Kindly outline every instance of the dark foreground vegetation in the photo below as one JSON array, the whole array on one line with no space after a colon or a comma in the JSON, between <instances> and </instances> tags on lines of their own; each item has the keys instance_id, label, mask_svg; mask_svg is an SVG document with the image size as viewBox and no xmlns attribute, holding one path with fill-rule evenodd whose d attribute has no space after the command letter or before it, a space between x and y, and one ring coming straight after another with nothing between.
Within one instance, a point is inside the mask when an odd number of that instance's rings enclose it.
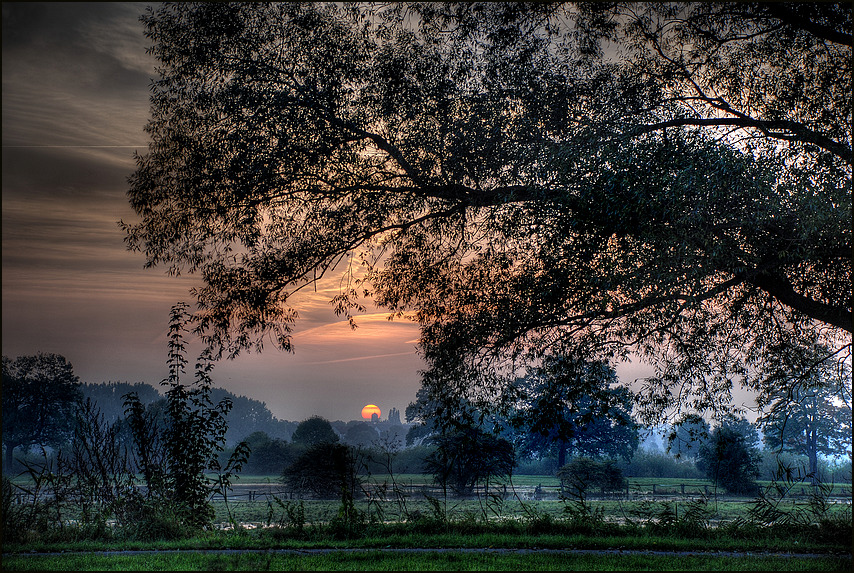
<instances>
[{"instance_id":1,"label":"dark foreground vegetation","mask_svg":"<svg viewBox=\"0 0 854 573\"><path fill-rule=\"evenodd\" d=\"M226 570L348 569L353 570L478 570L489 569L546 570L581 568L592 570L850 570L851 523L850 489L820 487L805 497L789 497L793 483L766 483L759 498L688 496L684 497L615 496L561 497L537 501L504 498L487 489L470 498L407 498L399 487L390 487L383 501L343 496L337 501L283 499L273 494L253 501L212 502L219 526L200 527L171 518L154 505L145 522L128 527L105 521L88 523L71 518L79 508L59 507L55 499L48 498L16 504L10 502L11 483L4 479L3 498L4 535L4 570L161 570L165 569ZM367 485L387 485L392 476L375 476ZM541 480L543 476L518 476L521 484Z\"/></svg>"},{"instance_id":2,"label":"dark foreground vegetation","mask_svg":"<svg viewBox=\"0 0 854 573\"><path fill-rule=\"evenodd\" d=\"M760 523L749 508L742 517L714 526L699 504L689 505L677 517L672 503L658 503L647 515L615 524L603 511L575 504L566 505L560 516L539 512L537 503L529 505L527 515L489 520L468 511L449 518L439 505L404 522L382 523L374 513L342 505L330 520L323 522L308 521L305 502L283 503L280 516L267 527L248 529L238 526L229 530L179 531L160 523L162 539L145 541L131 538L121 530L94 531L80 526L68 526L40 532L40 540L5 544L3 561L5 570L181 570L325 570L334 569L363 570L547 570L580 568L592 570L850 570L851 507L811 523L804 512L770 525ZM133 554L126 551L157 551Z\"/></svg>"}]
</instances>

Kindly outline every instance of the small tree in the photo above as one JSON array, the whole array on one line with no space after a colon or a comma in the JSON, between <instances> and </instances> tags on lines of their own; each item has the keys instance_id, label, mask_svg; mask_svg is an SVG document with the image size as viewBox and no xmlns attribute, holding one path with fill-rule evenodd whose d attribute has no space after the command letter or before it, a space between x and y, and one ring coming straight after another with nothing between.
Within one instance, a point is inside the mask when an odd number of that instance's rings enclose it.
<instances>
[{"instance_id":1,"label":"small tree","mask_svg":"<svg viewBox=\"0 0 854 573\"><path fill-rule=\"evenodd\" d=\"M734 494L754 494L758 492L758 487L755 481L759 474L759 462L760 458L757 450L749 445L747 438L734 427L729 425L721 425L712 432L709 440L700 447L697 465L716 485L724 487L727 492Z\"/></svg>"},{"instance_id":2,"label":"small tree","mask_svg":"<svg viewBox=\"0 0 854 573\"><path fill-rule=\"evenodd\" d=\"M344 444L322 441L310 445L283 471L282 482L291 489L301 495L307 494L320 499L333 499L341 497L345 502L354 498L361 482L358 475L359 463L354 449Z\"/></svg>"},{"instance_id":3,"label":"small tree","mask_svg":"<svg viewBox=\"0 0 854 573\"><path fill-rule=\"evenodd\" d=\"M195 368L195 382L187 386L182 380L186 367L184 335L189 316L185 302L172 307L170 318L168 363L170 375L160 383L167 388L165 425L161 426L156 418L146 412L136 394L126 395L126 408L135 443L138 462L148 485L148 495L169 503L177 509L179 519L191 527L200 527L208 524L215 514L208 499L213 490L221 491L228 487L231 473L240 469L250 453L245 443L239 444L223 469L218 458L218 453L223 450L227 428L226 416L231 405L227 398L214 406L211 399L211 372L213 364L209 351L204 350ZM215 485L204 475L210 470L221 474Z\"/></svg>"}]
</instances>

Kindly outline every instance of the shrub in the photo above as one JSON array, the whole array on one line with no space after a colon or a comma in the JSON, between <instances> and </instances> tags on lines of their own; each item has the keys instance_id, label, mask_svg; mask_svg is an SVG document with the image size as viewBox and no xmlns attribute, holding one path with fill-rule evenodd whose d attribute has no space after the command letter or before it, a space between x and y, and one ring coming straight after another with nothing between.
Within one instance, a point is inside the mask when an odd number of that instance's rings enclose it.
<instances>
[{"instance_id":1,"label":"shrub","mask_svg":"<svg viewBox=\"0 0 854 573\"><path fill-rule=\"evenodd\" d=\"M625 476L632 477L673 478L695 479L704 477L703 473L699 471L693 461L686 459L677 459L669 455L641 449L637 451L630 461L619 461L618 465L622 470Z\"/></svg>"},{"instance_id":2,"label":"shrub","mask_svg":"<svg viewBox=\"0 0 854 573\"><path fill-rule=\"evenodd\" d=\"M561 489L574 499L583 500L590 488L598 488L603 494L607 491L619 491L626 488L627 482L621 470L614 460L598 461L588 458L580 457L574 459L559 470L557 475L561 482Z\"/></svg>"},{"instance_id":3,"label":"shrub","mask_svg":"<svg viewBox=\"0 0 854 573\"><path fill-rule=\"evenodd\" d=\"M352 497L358 491L361 481L358 473L359 465L355 451L352 447L339 443L319 442L310 446L300 454L294 462L285 469L282 475L282 481L287 487L301 495L307 495L321 499L332 499L339 498L345 493Z\"/></svg>"},{"instance_id":4,"label":"shrub","mask_svg":"<svg viewBox=\"0 0 854 573\"><path fill-rule=\"evenodd\" d=\"M753 448L748 446L745 436L730 426L720 426L714 430L709 440L700 447L698 465L716 485L724 487L728 493L737 494L755 495L758 491L758 486L755 481L759 474L759 453Z\"/></svg>"}]
</instances>

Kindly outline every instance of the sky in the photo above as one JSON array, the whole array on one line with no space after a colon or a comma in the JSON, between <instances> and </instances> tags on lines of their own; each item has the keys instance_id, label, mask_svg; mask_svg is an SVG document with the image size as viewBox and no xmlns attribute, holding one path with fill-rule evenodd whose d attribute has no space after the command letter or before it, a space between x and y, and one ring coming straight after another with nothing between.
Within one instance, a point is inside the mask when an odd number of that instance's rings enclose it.
<instances>
[{"instance_id":1,"label":"sky","mask_svg":"<svg viewBox=\"0 0 854 573\"><path fill-rule=\"evenodd\" d=\"M168 375L166 362L169 308L180 300L194 304L188 290L198 283L194 276L168 277L163 268L143 269L144 256L126 250L118 221L136 221L126 197L127 179L135 169L134 152L145 153L149 139L143 129L148 119L150 83L157 73L138 17L145 12L146 3L2 3L2 354L11 357L46 352L65 355L83 383L144 382L156 385ZM340 291L333 276L313 291L302 291L292 301L300 314L293 340L294 354L279 352L271 343L262 354L244 354L235 360L219 362L213 373L213 383L234 393L262 400L277 418L298 421L317 414L332 420L358 420L364 404L378 404L385 419L391 407L403 412L419 389L419 370L426 368L416 349L418 326L399 319L389 323L386 313L374 308L358 318L355 332L333 312L329 300ZM630 382L649 373L638 363L616 367L621 380ZM191 345L190 358L202 350Z\"/></svg>"},{"instance_id":2,"label":"sky","mask_svg":"<svg viewBox=\"0 0 854 573\"><path fill-rule=\"evenodd\" d=\"M126 197L127 178L135 169L134 152L144 153L149 139L143 130L148 118L150 81L156 76L154 59L145 53L148 43L138 19L145 10L146 3L2 3L2 354L11 357L47 352L66 356L83 383L146 382L156 386L166 375L166 337L170 307L178 301L194 302L188 291L197 282L194 277L167 277L163 268L143 269L144 256L126 250L118 220L136 221ZM372 309L359 319L355 332L333 312L328 300L338 292L334 278L294 302L301 311L294 338L295 353L282 353L269 344L266 350L219 363L212 374L215 386L265 402L275 417L297 421L316 414L332 420L359 420L362 407L370 402L381 407L383 419L392 407L402 411L415 397L424 363L416 353L417 325L397 320L389 322L383 312Z\"/></svg>"}]
</instances>

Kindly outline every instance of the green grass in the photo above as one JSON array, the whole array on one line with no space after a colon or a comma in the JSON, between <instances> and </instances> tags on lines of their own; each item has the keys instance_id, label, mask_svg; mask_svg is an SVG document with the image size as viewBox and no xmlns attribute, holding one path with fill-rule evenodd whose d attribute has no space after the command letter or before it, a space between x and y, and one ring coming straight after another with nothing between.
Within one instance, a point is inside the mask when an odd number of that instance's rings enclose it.
<instances>
[{"instance_id":1,"label":"green grass","mask_svg":"<svg viewBox=\"0 0 854 573\"><path fill-rule=\"evenodd\" d=\"M167 553L136 555L83 555L3 557L3 569L10 571L107 571L199 571L341 570L358 571L388 571L411 570L436 571L471 570L539 570L544 571L567 570L618 571L632 570L667 571L691 570L698 571L850 571L851 559L838 557L802 558L754 556L666 555L635 554L623 555L611 554L529 553L525 554L488 552L418 552L394 553L368 550L364 551L301 555L274 553L239 553L231 554Z\"/></svg>"},{"instance_id":2,"label":"green grass","mask_svg":"<svg viewBox=\"0 0 854 573\"><path fill-rule=\"evenodd\" d=\"M97 541L89 540L73 526L27 538L27 544L4 543L3 570L403 570L553 570L570 569L605 570L850 570L851 505L835 504L824 523L763 527L745 522L751 498L720 498L717 503L710 499L700 523L684 519L691 506L688 499L622 500L592 500L589 506L594 515L601 511L601 518L568 515L565 503L557 500L488 502L484 499L439 501L450 520L444 520L426 500L407 500L407 522L397 502L370 503L363 500L355 502L365 518L338 528L334 526L341 507L340 501L304 501L305 517L304 527L264 528L207 531L190 538L171 541L141 541L122 538L121 530ZM289 522L281 507L260 496L255 502L240 498L228 505L237 523ZM631 555L550 553L546 550L638 551ZM785 559L756 553L819 553L823 557ZM103 555L90 552L130 550L157 551L154 555ZM524 487L550 486L546 476L524 476ZM217 522L226 522L228 512L223 502L214 502ZM251 551L239 554L203 554L198 551L222 549ZM267 484L265 476L250 476L240 481L244 484ZM15 555L19 553L82 552L89 555ZM429 482L428 476L404 476L402 483ZM712 552L749 552L755 555L727 557ZM687 555L648 555L650 551L682 552ZM304 550L300 556L274 552L282 549ZM310 549L329 549L329 554L304 554ZM391 549L422 549L415 553L391 553ZM785 503L783 509L800 511L806 507ZM434 548L451 548L450 553L428 553ZM484 552L484 548L512 550L504 553ZM511 551L537 549L536 553L522 554ZM690 480L672 480L677 486Z\"/></svg>"},{"instance_id":3,"label":"green grass","mask_svg":"<svg viewBox=\"0 0 854 573\"><path fill-rule=\"evenodd\" d=\"M4 552L38 552L160 550L252 549L329 549L426 548L442 547L453 548L558 549L705 551L730 551L822 553L850 551L850 530L817 532L812 529L760 528L743 527L732 529L725 528L682 532L678 528L654 530L613 525L593 526L587 531L579 531L579 526L571 522L547 520L516 522L493 522L465 521L449 523L382 524L366 525L362 531L348 537L336 534L327 527L307 527L301 533L293 528L244 530L232 532L208 531L191 538L168 541L141 541L133 540L42 542L19 544L4 543Z\"/></svg>"}]
</instances>

